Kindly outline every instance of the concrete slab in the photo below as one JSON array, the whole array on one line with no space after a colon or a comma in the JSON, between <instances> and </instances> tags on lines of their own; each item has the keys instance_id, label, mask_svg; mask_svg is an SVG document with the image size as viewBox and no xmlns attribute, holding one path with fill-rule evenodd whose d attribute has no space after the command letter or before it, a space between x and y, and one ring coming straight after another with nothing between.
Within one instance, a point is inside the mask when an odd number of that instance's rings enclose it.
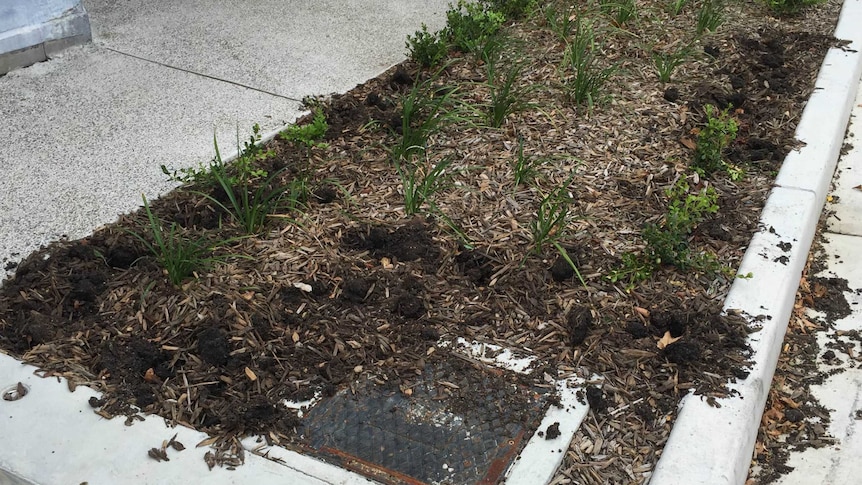
<instances>
[{"instance_id":1,"label":"concrete slab","mask_svg":"<svg viewBox=\"0 0 862 485\"><path fill-rule=\"evenodd\" d=\"M445 25L445 11L450 0L329 0L307 1L260 0L248 2L242 0L165 2L160 0L134 0L123 2L104 0L84 0L90 14L94 40L98 45L176 67L297 99L307 95L346 91L359 82L376 75L404 58L406 36L415 32L424 21L433 31Z\"/></svg>"},{"instance_id":2,"label":"concrete slab","mask_svg":"<svg viewBox=\"0 0 862 485\"><path fill-rule=\"evenodd\" d=\"M827 230L834 233L862 236L862 213L859 209L862 205L862 89L860 89L854 103L854 109L848 129L845 142L849 147L839 161L835 177L833 181L833 189L830 193L831 197L827 199L827 210L831 212L827 220Z\"/></svg>"},{"instance_id":3,"label":"concrete slab","mask_svg":"<svg viewBox=\"0 0 862 485\"><path fill-rule=\"evenodd\" d=\"M142 193L151 198L173 187L160 170L160 164L177 167L206 163L213 155L212 137L215 130L223 148L235 147L238 127L244 139L256 121L264 131L276 130L297 117L301 110L296 102L135 59L89 45L68 49L62 57L11 72L0 79L0 139L5 140L0 146L0 265L19 260L46 243L63 237L78 238L140 206Z\"/></svg>"},{"instance_id":4,"label":"concrete slab","mask_svg":"<svg viewBox=\"0 0 862 485\"><path fill-rule=\"evenodd\" d=\"M840 367L844 371L832 376L821 385L811 385L812 393L823 406L830 410L830 423L828 431L836 440L833 446L791 453L787 465L795 469L775 482L784 485L800 485L814 483L846 484L857 483L862 473L862 463L858 459L862 454L862 422L860 418L862 411L862 369L858 369L859 343L851 338L845 342L855 349L856 360L842 353L838 353L843 363L836 366L829 366L819 360L825 371ZM857 291L843 293L852 311L850 316L831 323L835 327L817 336L821 351L827 350L825 344L838 338L837 332L862 331L862 267L847 256L857 254L862 245L862 237L826 233L824 237L824 252L826 256L826 269L817 276L847 279L849 289Z\"/></svg>"}]
</instances>

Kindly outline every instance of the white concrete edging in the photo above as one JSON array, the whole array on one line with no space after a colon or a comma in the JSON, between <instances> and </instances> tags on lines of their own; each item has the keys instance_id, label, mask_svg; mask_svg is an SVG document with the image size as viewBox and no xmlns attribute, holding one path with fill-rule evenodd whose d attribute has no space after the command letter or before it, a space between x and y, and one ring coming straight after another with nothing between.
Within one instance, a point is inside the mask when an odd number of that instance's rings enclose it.
<instances>
[{"instance_id":1,"label":"white concrete edging","mask_svg":"<svg viewBox=\"0 0 862 485\"><path fill-rule=\"evenodd\" d=\"M830 49L825 57L812 94L804 110L795 136L806 145L786 157L761 215L759 232L754 235L739 268L738 274L754 274L751 279L736 279L723 306L726 312L739 312L762 329L749 337L753 363L748 378L729 387L738 395L717 400L721 407L712 407L705 400L691 394L683 398L677 419L651 479L651 485L745 484L762 414L783 341L799 282L825 201L827 191L835 170L862 70L862 0L845 0L835 32L835 38L851 41L846 47ZM790 243L792 247L786 251L778 247L779 243Z\"/></svg>"}]
</instances>

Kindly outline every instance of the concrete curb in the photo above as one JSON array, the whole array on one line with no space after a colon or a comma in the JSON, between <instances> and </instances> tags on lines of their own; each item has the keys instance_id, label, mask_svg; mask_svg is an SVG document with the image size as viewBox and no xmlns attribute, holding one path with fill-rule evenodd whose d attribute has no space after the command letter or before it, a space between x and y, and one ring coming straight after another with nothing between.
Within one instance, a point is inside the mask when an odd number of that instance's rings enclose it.
<instances>
[{"instance_id":1,"label":"concrete curb","mask_svg":"<svg viewBox=\"0 0 862 485\"><path fill-rule=\"evenodd\" d=\"M734 396L718 400L721 407L713 407L699 397L690 394L682 400L679 414L651 480L652 485L742 484L746 481L759 425L801 276L843 143L851 109L862 72L862 0L845 0L835 33L836 38L852 41L847 47L830 49L825 57L811 97L803 112L795 136L807 145L787 156L761 215L759 232L754 235L739 268L738 274L754 274L751 279L739 279L733 284L724 305L726 312L738 312L762 329L748 338L753 351L751 372L745 380L731 385Z\"/></svg>"}]
</instances>

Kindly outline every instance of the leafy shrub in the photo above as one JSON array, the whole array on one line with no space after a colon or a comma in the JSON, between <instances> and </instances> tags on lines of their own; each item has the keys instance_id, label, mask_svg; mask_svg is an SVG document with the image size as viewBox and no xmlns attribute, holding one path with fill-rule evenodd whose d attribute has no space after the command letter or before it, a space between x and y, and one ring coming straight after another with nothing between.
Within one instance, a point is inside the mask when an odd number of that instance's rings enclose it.
<instances>
[{"instance_id":1,"label":"leafy shrub","mask_svg":"<svg viewBox=\"0 0 862 485\"><path fill-rule=\"evenodd\" d=\"M322 109L319 108L314 111L314 116L312 122L304 125L292 125L280 133L280 137L287 142L300 143L308 147L321 146L327 145L321 142L328 129L328 124Z\"/></svg>"},{"instance_id":2,"label":"leafy shrub","mask_svg":"<svg viewBox=\"0 0 862 485\"><path fill-rule=\"evenodd\" d=\"M738 126L737 121L728 114L728 110L718 111L711 105L704 106L706 117L706 124L700 129L692 166L699 174L707 177L718 171L727 168L727 164L723 161L722 152L736 137Z\"/></svg>"},{"instance_id":3,"label":"leafy shrub","mask_svg":"<svg viewBox=\"0 0 862 485\"><path fill-rule=\"evenodd\" d=\"M537 0L485 0L491 10L501 13L508 19L516 20L528 17L537 7Z\"/></svg>"},{"instance_id":4,"label":"leafy shrub","mask_svg":"<svg viewBox=\"0 0 862 485\"><path fill-rule=\"evenodd\" d=\"M458 4L447 11L447 25L445 29L445 36L447 41L458 50L465 53L474 52L490 37L497 33L505 20L505 16L501 13L490 9L485 5L478 3L469 3L464 0L459 0Z\"/></svg>"},{"instance_id":5,"label":"leafy shrub","mask_svg":"<svg viewBox=\"0 0 862 485\"><path fill-rule=\"evenodd\" d=\"M706 218L708 214L713 214L718 211L717 195L711 187L704 188L700 193L690 193L688 183L683 178L666 191L669 201L667 213L663 225L650 224L645 227L642 234L647 244L646 253L648 259L657 265L666 264L673 265L681 269L686 269L692 266L693 262L689 249L688 238L696 226Z\"/></svg>"},{"instance_id":6,"label":"leafy shrub","mask_svg":"<svg viewBox=\"0 0 862 485\"><path fill-rule=\"evenodd\" d=\"M436 32L432 34L428 31L427 26L423 23L420 30L415 32L414 36L408 36L406 46L408 48L410 58L422 66L426 68L437 65L440 61L446 57L448 50L445 40L441 38L440 32Z\"/></svg>"}]
</instances>

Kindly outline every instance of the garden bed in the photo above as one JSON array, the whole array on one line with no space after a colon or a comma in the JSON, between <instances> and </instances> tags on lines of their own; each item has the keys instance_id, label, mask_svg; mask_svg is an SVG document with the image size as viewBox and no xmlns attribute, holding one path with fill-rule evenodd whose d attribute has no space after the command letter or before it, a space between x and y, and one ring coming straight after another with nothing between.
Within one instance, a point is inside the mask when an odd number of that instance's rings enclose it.
<instances>
[{"instance_id":1,"label":"garden bed","mask_svg":"<svg viewBox=\"0 0 862 485\"><path fill-rule=\"evenodd\" d=\"M455 355L438 343L462 338L528 350L545 363L520 384L532 386L560 376L603 377L602 390L590 393L594 415L576 436L559 476L585 483L639 483L646 479L673 423L679 398L692 389L709 399L726 395L726 382L745 375L747 321L721 312L722 303L778 167L794 145L793 132L826 49L838 43L830 36L840 4L831 1L789 21L772 18L762 4L725 4L721 26L695 34L698 16L707 4L683 4L675 16L665 4L638 2L636 15L624 20L619 4L568 9L562 4L547 5L527 19L502 27L504 42L482 39L423 68L410 60L344 94L308 103L317 112L298 123L306 127L256 149L249 143L220 184L204 171L191 172L192 184L152 202L151 210L132 214L82 240L57 243L29 257L4 284L0 298L0 342L5 350L43 369L105 393L92 404L104 415L153 413L222 438L258 434L281 444L295 443L304 421L283 403L330 395L363 380L409 396L427 369ZM173 282L151 250L160 237L198 242L216 257ZM230 215L230 193L268 192L290 187L258 228ZM471 406L474 394L450 379L439 386L439 397L452 411ZM576 91L579 59L584 72L607 73L608 80L584 99ZM496 118L488 105L504 97L509 73L516 93L511 110ZM711 167L703 165L710 127L717 129L719 161ZM663 61L680 60L667 82L659 81ZM579 57L571 50L590 28L594 35ZM518 398L507 404L513 411L528 405ZM412 121L405 100L420 107ZM425 125L428 137L408 138ZM462 364L464 374L485 372ZM663 250L660 235L674 239Z\"/></svg>"}]
</instances>

